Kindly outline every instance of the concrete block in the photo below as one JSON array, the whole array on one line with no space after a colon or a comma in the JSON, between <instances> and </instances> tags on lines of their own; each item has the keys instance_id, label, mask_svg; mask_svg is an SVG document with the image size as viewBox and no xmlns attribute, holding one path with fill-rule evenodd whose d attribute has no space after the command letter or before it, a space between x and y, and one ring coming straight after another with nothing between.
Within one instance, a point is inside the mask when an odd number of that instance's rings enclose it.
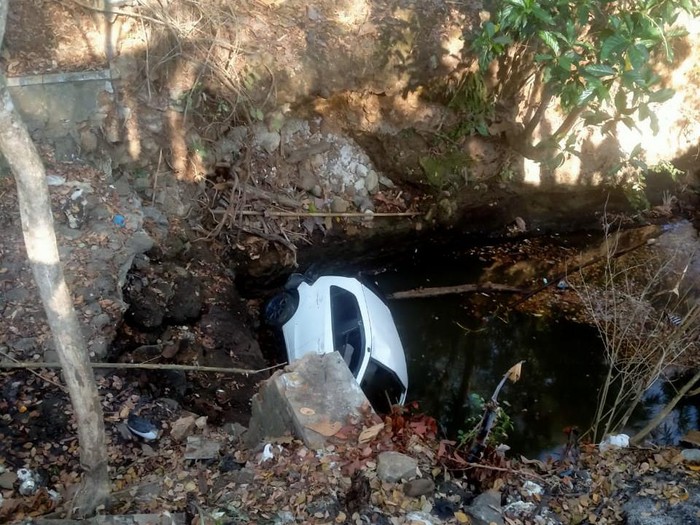
<instances>
[{"instance_id":1,"label":"concrete block","mask_svg":"<svg viewBox=\"0 0 700 525\"><path fill-rule=\"evenodd\" d=\"M345 425L351 416L359 417L364 407L369 407L369 403L340 355L336 352L322 355L308 354L282 371L278 371L269 379L262 383L259 391L252 399L252 417L246 439L247 446L254 447L266 438L279 437L290 433L299 438L311 449L323 448L327 440Z\"/></svg>"}]
</instances>

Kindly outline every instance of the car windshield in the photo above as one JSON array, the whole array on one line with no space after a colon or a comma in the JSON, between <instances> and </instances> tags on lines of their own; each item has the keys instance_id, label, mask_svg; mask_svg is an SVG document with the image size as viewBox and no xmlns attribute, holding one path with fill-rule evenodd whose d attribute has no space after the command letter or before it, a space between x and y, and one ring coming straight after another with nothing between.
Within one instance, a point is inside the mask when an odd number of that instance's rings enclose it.
<instances>
[{"instance_id":1,"label":"car windshield","mask_svg":"<svg viewBox=\"0 0 700 525\"><path fill-rule=\"evenodd\" d=\"M361 387L376 412L383 413L390 413L392 405L399 403L404 393L404 387L394 372L390 371L374 359L370 359L369 364L362 380Z\"/></svg>"},{"instance_id":2,"label":"car windshield","mask_svg":"<svg viewBox=\"0 0 700 525\"><path fill-rule=\"evenodd\" d=\"M365 344L365 337L359 305L353 293L336 286L330 286L332 326L334 345L334 349L340 353L354 376L357 376L362 360L362 355Z\"/></svg>"}]
</instances>

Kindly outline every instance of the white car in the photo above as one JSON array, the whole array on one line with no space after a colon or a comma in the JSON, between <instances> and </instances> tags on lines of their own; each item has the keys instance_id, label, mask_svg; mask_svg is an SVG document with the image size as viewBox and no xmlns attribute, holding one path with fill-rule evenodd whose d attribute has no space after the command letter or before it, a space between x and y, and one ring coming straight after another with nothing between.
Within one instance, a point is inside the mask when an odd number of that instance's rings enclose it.
<instances>
[{"instance_id":1,"label":"white car","mask_svg":"<svg viewBox=\"0 0 700 525\"><path fill-rule=\"evenodd\" d=\"M311 352L322 354L338 351L375 409L380 412L387 412L391 404L403 404L406 398L408 378L405 354L395 325L388 307L375 293L357 279L337 276L323 276L311 281L299 274L293 274L288 281L283 292L273 297L265 306L264 316L267 323L282 330L289 361L292 362Z\"/></svg>"}]
</instances>

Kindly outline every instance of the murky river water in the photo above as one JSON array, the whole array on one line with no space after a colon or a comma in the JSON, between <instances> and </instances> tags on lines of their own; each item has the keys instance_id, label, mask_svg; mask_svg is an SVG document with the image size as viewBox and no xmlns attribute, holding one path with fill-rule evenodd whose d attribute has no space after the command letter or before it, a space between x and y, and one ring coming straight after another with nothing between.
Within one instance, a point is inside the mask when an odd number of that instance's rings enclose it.
<instances>
[{"instance_id":1,"label":"murky river water","mask_svg":"<svg viewBox=\"0 0 700 525\"><path fill-rule=\"evenodd\" d=\"M564 320L560 321L511 312L503 316L488 318L491 313L476 303L483 298L471 293L430 298L391 300L390 306L407 354L410 382L409 399L419 401L422 409L437 418L447 435L454 437L461 430L469 430L465 423L474 412L471 398L474 393L488 399L505 372L518 361L525 360L522 377L518 383L506 385L498 398L515 424L507 443L514 451L535 456L565 441L564 427L571 425L588 428L595 409L598 385L604 372L601 342L593 328ZM435 246L405 257L391 269L375 276L378 286L386 293L418 287L457 285L477 281L484 263L469 250ZM503 296L502 301L510 301L511 297Z\"/></svg>"}]
</instances>

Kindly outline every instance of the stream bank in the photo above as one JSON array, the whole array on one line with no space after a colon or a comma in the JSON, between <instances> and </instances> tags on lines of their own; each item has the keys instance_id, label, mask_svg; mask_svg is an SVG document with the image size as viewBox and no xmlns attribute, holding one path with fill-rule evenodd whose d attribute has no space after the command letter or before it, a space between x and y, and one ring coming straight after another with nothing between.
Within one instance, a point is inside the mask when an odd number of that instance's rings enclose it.
<instances>
[{"instance_id":1,"label":"stream bank","mask_svg":"<svg viewBox=\"0 0 700 525\"><path fill-rule=\"evenodd\" d=\"M54 213L70 224L59 232L68 267L76 271L72 279L94 357L210 364L265 366L254 338L262 295L240 299L233 284L261 278L267 287L298 264L304 268L317 260L365 265L368 251L391 260L423 247L430 238L466 233L489 239L480 256L494 263L493 276L519 279L531 286L556 266L546 248L535 265L521 264L517 254L490 244L491 240L518 239L531 244L533 235L599 226L606 201L610 215L631 210L620 192L590 186L587 176L574 185L524 186L524 173L512 171L520 162L502 157L499 142L467 137L457 145L471 154L466 172L445 155L448 146L432 132L447 115L415 94L409 96L377 90L344 92L334 101L338 85L307 92L311 99L288 107L246 107L252 121L243 124L210 84L199 83L196 67L150 68L127 45L117 63L121 81L104 82L98 90L94 118L79 122L69 114L44 157L58 171L67 172L54 191ZM310 520L341 517L335 506L350 483L347 469L329 480L321 473L304 496L328 495L329 507L306 507L306 500L286 504L286 487L300 483L305 474L289 468L307 457L309 469L327 473L329 463L292 443L281 443L276 463L264 466L253 450L248 457L239 450L240 427L218 424L245 421L247 400L259 377L210 376L198 373L123 373L110 371L98 379L105 401L117 490L137 491L138 497L123 503L125 509L152 509L149 499L162 509L184 510L188 497L205 499L221 473L235 471L215 493L254 507L248 520L289 521L289 511ZM69 415L48 419L53 407L67 405L60 388L44 387L45 378L58 382L56 375L37 377L24 373L4 376L7 415L2 422L3 455L13 467L54 465L46 477L61 490L75 482L77 450ZM41 321L41 306L29 292L31 279L21 257L18 220L10 198L2 213L10 234L2 246L3 262L4 347L16 358L40 360L50 355L50 335ZM373 443L365 456L366 447L339 448L339 460L366 468L375 505L386 505L387 514L409 509L427 513L434 504L448 510L445 520L457 521L470 502L465 484L445 487L423 499L402 498L402 485L384 485L374 475L374 457L385 444ZM683 501L683 491L672 483L692 476L674 453L630 455L624 477L675 502ZM230 457L209 469L188 463L172 431L183 408L206 418L190 430L219 440ZM579 479L557 470L551 483L571 489L553 509L565 515L566 507L588 509L593 501L596 518L615 519L615 500L627 493L613 486L586 501L578 496L592 467L586 465ZM662 185L648 214L624 216L626 224L666 220L671 216L698 217L694 202L684 199L695 190ZM158 444L140 443L123 427L131 411L149 411L170 433ZM328 11L301 9L302 25L325 26ZM634 468L645 463L644 472L672 471L668 478L639 478ZM506 492L510 498L525 486L518 476ZM381 278L385 265L371 265L370 272ZM87 162L100 169L81 178ZM664 190L680 193L676 200L660 197ZM553 302L571 293L542 294ZM444 261L437 257L426 264L438 269ZM21 74L23 54L21 50L14 71ZM96 197L83 203L79 190ZM418 27L408 12L407 29ZM312 242L318 251L298 249ZM13 193L5 173L6 196ZM334 33L320 31L321 42ZM499 337L510 327L497 325ZM109 348L119 325L118 341ZM37 448L37 437L48 442ZM624 461L614 456L610 466ZM492 301L486 296L479 308Z\"/></svg>"}]
</instances>

